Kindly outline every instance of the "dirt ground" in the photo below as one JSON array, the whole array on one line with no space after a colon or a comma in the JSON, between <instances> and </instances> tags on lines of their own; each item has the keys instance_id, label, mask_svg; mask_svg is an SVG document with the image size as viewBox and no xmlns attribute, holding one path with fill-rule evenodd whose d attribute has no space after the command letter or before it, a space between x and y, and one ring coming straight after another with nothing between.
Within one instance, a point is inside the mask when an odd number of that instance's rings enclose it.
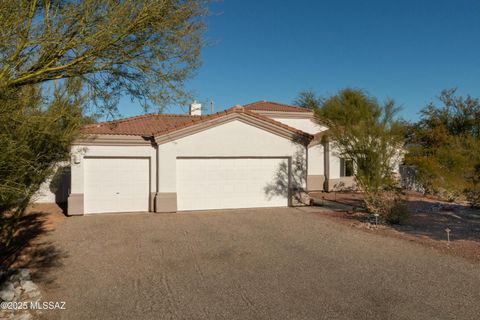
<instances>
[{"instance_id":1,"label":"dirt ground","mask_svg":"<svg viewBox=\"0 0 480 320\"><path fill-rule=\"evenodd\" d=\"M324 217L324 207L290 207L208 211L156 214L149 213L105 214L67 218L47 237L59 252L67 255L56 268L51 268L51 282L37 281L43 292L43 301L65 301L66 310L45 311L43 319L200 319L398 319L477 319L480 312L478 297L480 282L480 268L470 261L448 255L405 241L358 230Z\"/></svg>"},{"instance_id":2,"label":"dirt ground","mask_svg":"<svg viewBox=\"0 0 480 320\"><path fill-rule=\"evenodd\" d=\"M408 193L407 198L411 216L407 224L396 226L387 226L383 225L377 228L359 221L358 216L350 211L329 211L324 215L339 222L366 231L410 241L454 255L463 257L480 263L480 210L470 208L464 205L446 202L433 198L427 197L417 193ZM30 232L20 236L16 247L17 257L9 259L17 261L11 267L19 267L28 266L40 274L46 265L44 252L50 250L51 244L47 242L43 236L52 232L59 223L63 223L66 217L62 208L55 204L36 204L28 209L28 214L24 219L23 223L29 226ZM353 192L334 192L326 193L322 192L310 194L315 198L329 200L341 204L357 207L362 207L362 194ZM450 228L450 243L447 242L446 228ZM57 254L53 249L51 255Z\"/></svg>"},{"instance_id":3,"label":"dirt ground","mask_svg":"<svg viewBox=\"0 0 480 320\"><path fill-rule=\"evenodd\" d=\"M361 205L361 194L317 194L317 199L329 200L343 208L309 207L167 214L141 214L101 215L92 217L66 218L61 208L50 203L32 206L22 223L30 228L24 236L16 266L26 266L31 269L47 300L68 302L68 312L64 314L45 314L45 319L139 318L172 318L181 317L202 319L225 318L293 318L315 319L322 313L329 318L347 319L356 317L372 319L473 319L478 312L478 265L480 261L479 212L465 207L426 198L413 194L408 196L412 217L406 225L395 227L369 227L352 214L351 205ZM449 246L442 231L446 226L453 230ZM442 255L425 247L434 248L448 254Z\"/></svg>"},{"instance_id":4,"label":"dirt ground","mask_svg":"<svg viewBox=\"0 0 480 320\"><path fill-rule=\"evenodd\" d=\"M440 251L480 262L480 210L471 208L466 205L447 202L431 197L426 197L421 194L412 192L406 195L408 208L411 215L409 219L404 225L388 226L382 225L378 229L370 224L358 221L359 215L347 210L341 212L333 211L328 215L338 221L364 230L411 241L440 250ZM323 199L358 208L362 207L362 194L353 192L334 192L326 193L322 192L311 194L315 199L319 200ZM447 227L450 231L450 242L447 241Z\"/></svg>"},{"instance_id":5,"label":"dirt ground","mask_svg":"<svg viewBox=\"0 0 480 320\"><path fill-rule=\"evenodd\" d=\"M54 203L38 203L34 204L27 209L27 213L31 214L34 213L39 213L44 214L43 225L46 231L53 231L56 225L66 219L66 216L64 212L65 209Z\"/></svg>"},{"instance_id":6,"label":"dirt ground","mask_svg":"<svg viewBox=\"0 0 480 320\"><path fill-rule=\"evenodd\" d=\"M46 239L46 236L53 232L58 225L64 222L66 218L63 209L56 204L52 203L46 203L44 204L35 204L28 208L27 212L21 220L19 230L10 248L9 252L2 252L1 260L2 264L10 268L17 268L28 267L35 278L40 278L48 273L48 269L52 266L50 261L58 261L57 257L58 253L52 243Z\"/></svg>"}]
</instances>

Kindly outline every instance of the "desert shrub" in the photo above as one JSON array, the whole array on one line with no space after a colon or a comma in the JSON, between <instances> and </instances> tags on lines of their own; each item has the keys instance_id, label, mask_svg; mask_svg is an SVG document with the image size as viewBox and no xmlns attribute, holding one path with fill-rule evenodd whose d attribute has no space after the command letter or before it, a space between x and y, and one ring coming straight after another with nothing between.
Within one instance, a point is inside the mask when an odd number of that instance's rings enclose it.
<instances>
[{"instance_id":1,"label":"desert shrub","mask_svg":"<svg viewBox=\"0 0 480 320\"><path fill-rule=\"evenodd\" d=\"M395 200L391 206L388 209L385 215L385 219L387 223L392 224L403 224L409 219L410 215L410 214L406 205L404 201L402 200Z\"/></svg>"},{"instance_id":2,"label":"desert shrub","mask_svg":"<svg viewBox=\"0 0 480 320\"><path fill-rule=\"evenodd\" d=\"M480 205L480 164L477 164L475 167L474 173L469 177L467 179L469 183L469 187L467 187L464 191L465 196L467 201L469 202L472 207L479 207Z\"/></svg>"},{"instance_id":3,"label":"desert shrub","mask_svg":"<svg viewBox=\"0 0 480 320\"><path fill-rule=\"evenodd\" d=\"M365 202L368 212L372 214L378 214L381 220L389 224L403 224L408 220L410 215L407 206L406 207L404 196L401 189L393 188L392 189L383 191L375 194L365 194Z\"/></svg>"},{"instance_id":4,"label":"desert shrub","mask_svg":"<svg viewBox=\"0 0 480 320\"><path fill-rule=\"evenodd\" d=\"M470 188L465 191L466 197L466 199L472 207L480 207L480 186L476 186L475 188Z\"/></svg>"},{"instance_id":5,"label":"desert shrub","mask_svg":"<svg viewBox=\"0 0 480 320\"><path fill-rule=\"evenodd\" d=\"M411 126L407 136L409 149L405 160L407 164L415 166L419 175L419 181L426 193L437 195L441 198L449 201L466 200L473 205L478 205L480 194L480 153L476 152L480 147L480 99L469 96L465 97L457 96L454 89L443 91L439 98L440 105L431 103L421 111L420 121Z\"/></svg>"}]
</instances>

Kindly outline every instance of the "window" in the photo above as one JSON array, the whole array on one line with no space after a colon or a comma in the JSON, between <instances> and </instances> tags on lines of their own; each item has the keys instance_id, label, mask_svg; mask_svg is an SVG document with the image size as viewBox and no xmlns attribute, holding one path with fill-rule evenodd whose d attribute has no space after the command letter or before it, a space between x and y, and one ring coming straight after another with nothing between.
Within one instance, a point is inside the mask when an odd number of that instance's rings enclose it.
<instances>
[{"instance_id":1,"label":"window","mask_svg":"<svg viewBox=\"0 0 480 320\"><path fill-rule=\"evenodd\" d=\"M353 162L352 160L344 159L341 158L340 161L340 176L342 177L346 177L353 176Z\"/></svg>"}]
</instances>

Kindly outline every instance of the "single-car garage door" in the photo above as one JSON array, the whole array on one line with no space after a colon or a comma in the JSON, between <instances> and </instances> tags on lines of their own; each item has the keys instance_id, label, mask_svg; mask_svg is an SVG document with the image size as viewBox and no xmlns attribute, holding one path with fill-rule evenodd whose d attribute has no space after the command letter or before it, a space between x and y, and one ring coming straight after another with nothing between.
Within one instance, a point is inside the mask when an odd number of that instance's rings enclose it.
<instances>
[{"instance_id":1,"label":"single-car garage door","mask_svg":"<svg viewBox=\"0 0 480 320\"><path fill-rule=\"evenodd\" d=\"M149 207L150 177L150 164L148 158L86 158L84 164L85 168L84 187L84 209L86 213L123 212L148 211Z\"/></svg>"},{"instance_id":2,"label":"single-car garage door","mask_svg":"<svg viewBox=\"0 0 480 320\"><path fill-rule=\"evenodd\" d=\"M264 207L277 207L288 206L288 180L288 175L283 174L288 168L288 159L284 158L177 158L177 206L179 211L186 210L195 210Z\"/></svg>"}]
</instances>

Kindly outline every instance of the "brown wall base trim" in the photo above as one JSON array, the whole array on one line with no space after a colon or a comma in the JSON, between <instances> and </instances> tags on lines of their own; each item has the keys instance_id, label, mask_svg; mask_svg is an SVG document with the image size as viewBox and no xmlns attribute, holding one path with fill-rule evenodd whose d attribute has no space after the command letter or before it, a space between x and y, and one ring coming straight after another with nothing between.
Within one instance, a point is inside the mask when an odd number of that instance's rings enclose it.
<instances>
[{"instance_id":1,"label":"brown wall base trim","mask_svg":"<svg viewBox=\"0 0 480 320\"><path fill-rule=\"evenodd\" d=\"M349 176L351 177L342 177L335 179L329 179L328 184L328 191L339 191L356 190L356 185L355 180L353 176Z\"/></svg>"},{"instance_id":2,"label":"brown wall base trim","mask_svg":"<svg viewBox=\"0 0 480 320\"><path fill-rule=\"evenodd\" d=\"M68 198L68 216L73 216L84 215L84 195L82 194L70 194Z\"/></svg>"},{"instance_id":3,"label":"brown wall base trim","mask_svg":"<svg viewBox=\"0 0 480 320\"><path fill-rule=\"evenodd\" d=\"M151 192L149 196L149 212L155 212L155 198L157 193L155 192Z\"/></svg>"},{"instance_id":4,"label":"brown wall base trim","mask_svg":"<svg viewBox=\"0 0 480 320\"><path fill-rule=\"evenodd\" d=\"M170 212L176 212L177 210L177 193L173 192L169 193L161 193L161 192L156 194L155 199L155 212L163 213Z\"/></svg>"},{"instance_id":5,"label":"brown wall base trim","mask_svg":"<svg viewBox=\"0 0 480 320\"><path fill-rule=\"evenodd\" d=\"M308 175L307 178L307 190L310 191L320 191L324 190L325 175Z\"/></svg>"}]
</instances>

